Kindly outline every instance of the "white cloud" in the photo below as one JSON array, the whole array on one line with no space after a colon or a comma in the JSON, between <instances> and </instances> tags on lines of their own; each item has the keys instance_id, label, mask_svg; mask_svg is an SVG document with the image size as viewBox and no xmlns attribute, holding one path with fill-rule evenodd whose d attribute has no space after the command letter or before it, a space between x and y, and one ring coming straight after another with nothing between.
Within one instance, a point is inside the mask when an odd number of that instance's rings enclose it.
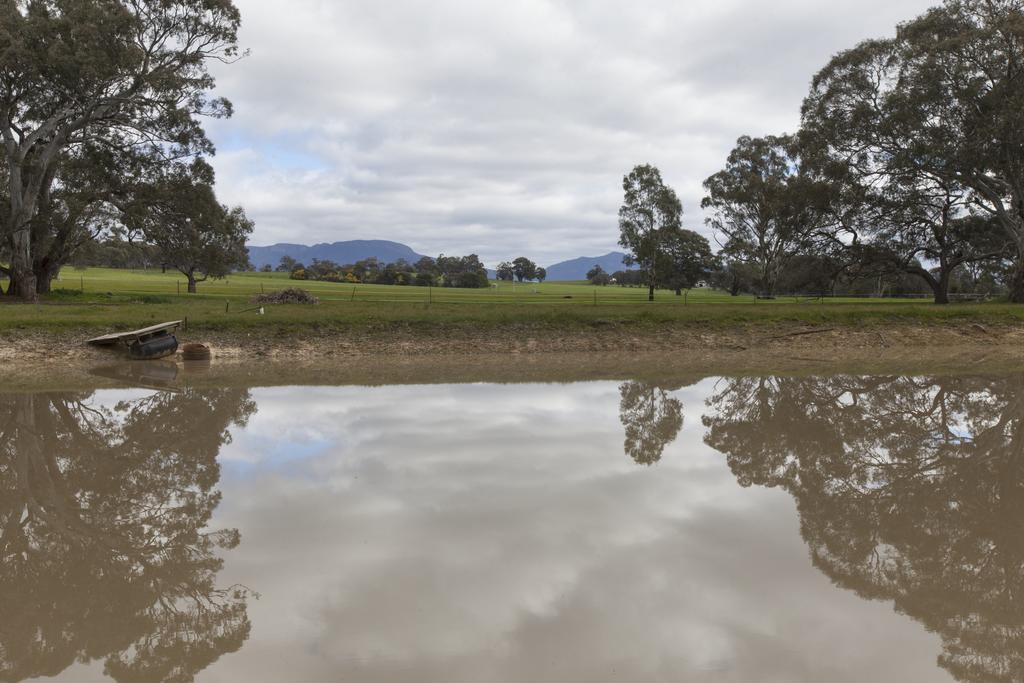
<instances>
[{"instance_id":1,"label":"white cloud","mask_svg":"<svg viewBox=\"0 0 1024 683\"><path fill-rule=\"evenodd\" d=\"M241 40L253 55L218 72L221 93L235 102L236 117L209 127L221 150L216 160L219 190L224 200L245 205L257 225L253 243L380 238L406 242L423 253L478 253L490 264L525 252L543 263L615 249L621 177L636 163L655 162L683 197L689 228L702 229L701 181L720 167L737 136L795 130L799 105L811 77L833 53L865 38L890 33L897 21L914 16L933 2L865 0L757 2L753 0L647 0L631 3L524 0L342 2L303 0L281 4L239 0L244 22Z\"/></svg>"}]
</instances>

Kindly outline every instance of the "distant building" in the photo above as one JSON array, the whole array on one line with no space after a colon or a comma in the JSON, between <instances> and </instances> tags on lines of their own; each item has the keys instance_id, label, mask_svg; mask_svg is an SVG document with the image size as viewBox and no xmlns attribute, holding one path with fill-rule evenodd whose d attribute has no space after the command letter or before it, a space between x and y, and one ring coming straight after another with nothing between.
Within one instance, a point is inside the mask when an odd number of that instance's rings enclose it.
<instances>
[{"instance_id":1,"label":"distant building","mask_svg":"<svg viewBox=\"0 0 1024 683\"><path fill-rule=\"evenodd\" d=\"M699 289L706 289L710 287L709 283L707 281L701 280L696 283L696 288Z\"/></svg>"}]
</instances>

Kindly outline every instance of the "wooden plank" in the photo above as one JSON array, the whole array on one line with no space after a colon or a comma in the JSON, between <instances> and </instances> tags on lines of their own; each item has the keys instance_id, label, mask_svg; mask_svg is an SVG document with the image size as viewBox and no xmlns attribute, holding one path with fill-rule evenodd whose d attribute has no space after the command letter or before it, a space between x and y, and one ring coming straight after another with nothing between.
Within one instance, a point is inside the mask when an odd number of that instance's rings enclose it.
<instances>
[{"instance_id":1,"label":"wooden plank","mask_svg":"<svg viewBox=\"0 0 1024 683\"><path fill-rule=\"evenodd\" d=\"M182 324L182 320L167 322L136 330L125 332L113 333L87 340L86 343L94 345L113 345L120 341L134 340L147 335L166 330L173 330Z\"/></svg>"}]
</instances>

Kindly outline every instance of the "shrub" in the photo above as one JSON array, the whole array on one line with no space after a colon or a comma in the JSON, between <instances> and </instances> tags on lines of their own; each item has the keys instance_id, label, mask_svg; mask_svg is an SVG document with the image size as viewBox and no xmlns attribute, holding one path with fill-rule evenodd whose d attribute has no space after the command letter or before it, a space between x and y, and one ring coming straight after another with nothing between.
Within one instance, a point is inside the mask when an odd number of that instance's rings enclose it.
<instances>
[{"instance_id":1,"label":"shrub","mask_svg":"<svg viewBox=\"0 0 1024 683\"><path fill-rule=\"evenodd\" d=\"M305 290L293 287L274 292L257 295L250 300L254 303L261 304L288 304L292 303L303 304L319 304L319 299Z\"/></svg>"}]
</instances>

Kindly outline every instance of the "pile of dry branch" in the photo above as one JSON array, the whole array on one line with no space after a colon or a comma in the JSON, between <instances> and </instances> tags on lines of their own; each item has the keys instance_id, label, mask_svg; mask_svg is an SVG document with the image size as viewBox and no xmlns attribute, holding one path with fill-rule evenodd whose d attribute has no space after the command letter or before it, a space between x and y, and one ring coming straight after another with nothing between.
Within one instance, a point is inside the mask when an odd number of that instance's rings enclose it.
<instances>
[{"instance_id":1,"label":"pile of dry branch","mask_svg":"<svg viewBox=\"0 0 1024 683\"><path fill-rule=\"evenodd\" d=\"M307 291L300 288L289 288L281 290L258 295L253 298L252 302L258 304L315 304L319 303L319 299Z\"/></svg>"}]
</instances>

